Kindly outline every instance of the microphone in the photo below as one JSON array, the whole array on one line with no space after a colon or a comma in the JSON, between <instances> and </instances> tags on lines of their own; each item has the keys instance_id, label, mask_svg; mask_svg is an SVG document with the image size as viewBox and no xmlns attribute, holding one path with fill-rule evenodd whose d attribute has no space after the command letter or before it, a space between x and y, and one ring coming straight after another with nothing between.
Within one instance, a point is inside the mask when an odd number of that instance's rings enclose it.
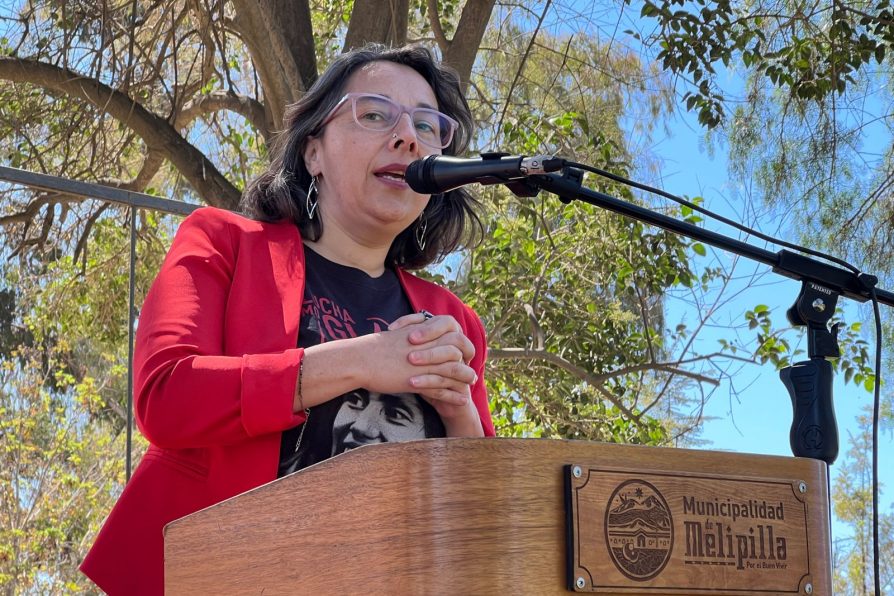
<instances>
[{"instance_id":1,"label":"microphone","mask_svg":"<svg viewBox=\"0 0 894 596\"><path fill-rule=\"evenodd\" d=\"M534 175L557 171L565 166L565 159L542 155L529 157L509 155L505 153L482 153L479 158L464 158L442 155L431 155L409 164L405 172L405 180L414 191L421 194L434 194L446 192L468 184L475 183L485 185L510 183Z\"/></svg>"}]
</instances>

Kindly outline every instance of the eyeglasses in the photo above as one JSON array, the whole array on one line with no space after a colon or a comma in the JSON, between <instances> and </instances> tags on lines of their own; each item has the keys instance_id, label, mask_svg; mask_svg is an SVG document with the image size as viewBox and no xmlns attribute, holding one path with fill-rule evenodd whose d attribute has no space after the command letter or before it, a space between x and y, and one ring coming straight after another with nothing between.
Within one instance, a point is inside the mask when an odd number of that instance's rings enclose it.
<instances>
[{"instance_id":1,"label":"eyeglasses","mask_svg":"<svg viewBox=\"0 0 894 596\"><path fill-rule=\"evenodd\" d=\"M409 114L417 137L422 143L435 148L446 148L451 142L458 125L456 120L436 110L428 108L410 108L397 103L386 97L377 94L357 93L348 93L340 100L321 123L321 128L330 122L343 105L350 101L354 120L363 129L378 132L387 132L395 128L403 113Z\"/></svg>"}]
</instances>

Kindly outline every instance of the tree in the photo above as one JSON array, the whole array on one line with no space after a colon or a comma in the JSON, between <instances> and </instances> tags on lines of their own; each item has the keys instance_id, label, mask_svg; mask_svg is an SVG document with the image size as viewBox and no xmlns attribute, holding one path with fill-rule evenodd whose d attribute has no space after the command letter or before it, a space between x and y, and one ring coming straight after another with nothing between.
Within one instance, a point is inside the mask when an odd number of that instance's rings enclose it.
<instances>
[{"instance_id":1,"label":"tree","mask_svg":"<svg viewBox=\"0 0 894 596\"><path fill-rule=\"evenodd\" d=\"M872 564L872 520L870 516L872 498L871 481L871 415L860 416L861 430L859 436L853 437L845 459L838 468L832 496L834 513L852 532L851 536L839 537L834 542L833 554L835 565L835 593L849 595L872 594L874 585ZM891 512L881 510L879 519L880 553L891 553L894 548L894 517ZM890 556L881 556L880 561L880 584L884 595L894 587L894 570ZM891 419L891 397L889 393L885 404L886 418Z\"/></svg>"},{"instance_id":2,"label":"tree","mask_svg":"<svg viewBox=\"0 0 894 596\"><path fill-rule=\"evenodd\" d=\"M806 231L805 240L854 259L872 273L881 273L883 283L894 279L894 262L890 258L894 244L894 204L891 200L894 176L890 129L883 124L892 113L890 50L894 41L894 22L890 2L816 2L811 0L743 2L703 0L645 0L641 5L642 15L655 24L654 30L635 34L654 49L664 68L678 76L684 89L683 100L707 129L717 129L730 145L733 174L741 181L756 181L766 202L794 209L791 223ZM724 89L718 74L729 71L741 72L749 77L745 89Z\"/></svg>"},{"instance_id":3,"label":"tree","mask_svg":"<svg viewBox=\"0 0 894 596\"><path fill-rule=\"evenodd\" d=\"M83 270L70 254L46 258L34 252L0 267L7 300L17 304L0 328L3 337L0 370L0 585L6 593L24 592L71 593L87 583L76 570L108 510L120 494L125 477L126 415L120 397L126 393L127 330L126 321L128 270L120 268L120 247L128 232L107 219L98 222L91 241L92 250ZM138 267L138 291L142 293L160 263L151 258ZM156 228L152 216L144 224L142 236L149 243ZM134 456L143 451L146 442L137 440ZM107 316L105 309L113 310L116 316Z\"/></svg>"},{"instance_id":4,"label":"tree","mask_svg":"<svg viewBox=\"0 0 894 596\"><path fill-rule=\"evenodd\" d=\"M7 151L10 164L114 184L129 189L175 194L223 207L234 207L240 189L263 164L265 142L281 121L283 107L309 85L333 52L368 41L394 42L431 35L443 56L472 87L474 104L481 119L494 125L481 136L505 147L529 151L551 149L590 158L621 171L628 160L619 124L625 95L645 98L653 117L662 111L661 93L651 93L640 83L628 86L618 81L637 75L642 68L634 58L582 40L550 38L511 13L496 34L504 49L485 52L491 63L473 74L473 64L493 3L474 1L440 8L434 3L393 10L389 26L349 16L367 14L376 2L332 6L263 4L251 11L244 3L105 4L31 3L19 6L7 22L6 55L0 59L0 77L12 82L2 87ZM676 366L673 355L660 353L662 287L692 281L686 265L685 244L662 234L641 238L641 228L611 220L612 233L601 237L572 237L579 272L590 251L580 249L589 241L626 250L627 269L641 278L645 270L656 271L644 295L612 298L625 290L608 285L598 290L605 298L605 313L595 303L577 323L599 329L616 316L621 320L612 339L631 335L640 346L625 353L649 354L649 361L634 365L641 389L648 385L642 375L651 370L680 375L686 366ZM3 219L13 254L35 246L55 246L86 262L86 239L109 207L74 201L72 197L13 192ZM620 397L623 374L610 373L617 351L605 337L581 343L578 361L549 357L571 375L563 390L597 381L616 385L594 400L614 399L609 416L635 418L636 397ZM555 209L548 216L550 225L534 233L552 234L569 223L583 230L586 217L602 218L586 210ZM500 297L509 302L500 312L511 313L515 335L504 334L501 320L497 334L521 343L529 316L515 296ZM539 229L534 213L545 223L543 203L508 203L509 214L530 231ZM469 299L490 311L484 287L474 283L477 269L470 267L455 281ZM519 251L530 251L530 245L519 247L513 231L511 248L503 239L478 254L512 260ZM584 91L606 95L587 112L581 105L569 111L570 99ZM662 264L629 261L645 249ZM530 360L531 353L496 352L503 359ZM608 75L590 57L595 50L603 58ZM539 318L548 310L540 303L531 306ZM497 237L505 224L495 219L491 227ZM545 394L543 378L535 382L536 395ZM593 281L578 275L568 287ZM570 339L569 326L554 341ZM592 291L581 294L585 303L594 297ZM545 349L537 355L541 364L548 353ZM499 267L505 275L518 267ZM569 140L581 136L579 148ZM696 374L678 378L706 379ZM644 324L648 332L633 333Z\"/></svg>"},{"instance_id":5,"label":"tree","mask_svg":"<svg viewBox=\"0 0 894 596\"><path fill-rule=\"evenodd\" d=\"M246 182L263 167L266 143L280 126L284 106L298 97L337 51L369 41L392 43L427 38L461 74L483 129L477 144L528 153L558 152L624 175L639 157L628 147L622 119L636 115L648 126L668 109L667 89L653 70L622 48L585 36L546 33L540 27L553 5L500 6L500 23L486 32L494 1L402 3L362 0L351 3L263 2L67 2L43 0L16 5L4 15L0 55L0 145L4 161L14 166L232 208ZM708 390L717 383L716 353L698 354L691 339L709 319L698 312L695 325L676 325L664 319L663 298L671 288L702 296L705 286L727 275L714 268L695 274L688 258L704 248L584 206L564 206L551 197L517 198L494 187L485 192L486 243L429 272L451 286L484 315L493 355L489 386L502 435L571 437L656 444L691 441ZM24 424L32 413L41 428L69 428L111 473L113 488L96 479L103 495L113 495L120 480L120 439L123 426L125 301L124 215L110 206L56 194L4 188L3 257L12 257L6 271L9 286L29 279L26 292L11 294L0 319L12 373L4 397L21 406L2 414L10 424ZM68 567L50 570L41 556L30 557L33 566L2 573L44 582L38 564L60 586L79 581L71 569L95 531L105 500L63 537L79 553L66 559ZM138 303L156 269L176 221L148 214L139 225ZM15 442L6 434L10 453L37 453L33 466L66 470L52 477L90 475L76 462L53 459L60 450L56 437L43 436L40 443ZM636 202L644 199L608 182L604 188ZM64 485L47 485L44 496L65 493ZM38 372L41 386L16 381ZM13 513L24 504L19 496L5 502Z\"/></svg>"},{"instance_id":6,"label":"tree","mask_svg":"<svg viewBox=\"0 0 894 596\"><path fill-rule=\"evenodd\" d=\"M18 5L6 18L7 30L0 53L0 79L24 85L31 93L20 93L16 85L5 85L4 132L24 141L9 161L14 165L37 165L48 147L68 158L54 166L55 173L83 179L87 168L95 179L143 191L166 162L189 184L196 197L211 205L234 209L249 171L239 171L239 162L256 158L257 145L235 133L225 111L251 124L255 137L267 137L280 127L284 108L312 84L317 72L317 51L331 52L331 45L313 43L332 39L346 25L344 48L356 47L368 42L401 43L407 39L413 15L415 32L430 28L437 31L443 58L467 80L493 5L493 0L466 1L448 41L436 12L396 6L376 0L361 0L352 4L353 15L392 15L385 19L346 18L347 5L315 11L312 23L310 3L274 1L253 2L101 3L72 3L49 1ZM190 138L200 117L222 138L214 154L223 171ZM55 125L39 132L26 129L24 116L32 109L48 114ZM93 149L89 164L76 158L82 146Z\"/></svg>"},{"instance_id":7,"label":"tree","mask_svg":"<svg viewBox=\"0 0 894 596\"><path fill-rule=\"evenodd\" d=\"M664 334L661 298L667 286L689 284L693 276L689 268L685 242L668 234L654 232L583 204L564 206L551 196L509 199L505 189L490 187L482 198L495 208L488 224L489 241L471 254L459 290L485 314L489 334L491 399L503 432L522 435L533 431L549 436L644 442L660 441L671 428L656 423L656 417L682 422L682 415L665 417L651 406L660 401L669 404L682 394L681 385L701 378L676 361L686 354L669 350ZM619 174L628 174L631 160L619 122L625 105L648 105L647 116L660 117L664 96L645 91L643 67L635 60L592 39L557 38L542 32L531 37L509 22L490 33L484 43L506 49L483 57L482 79L472 79L486 113L482 120L490 123L489 134L523 154L554 153L600 166ZM632 194L617 184L607 189L635 201ZM589 60L601 56L598 68ZM629 81L627 86L612 84L619 80Z\"/></svg>"}]
</instances>

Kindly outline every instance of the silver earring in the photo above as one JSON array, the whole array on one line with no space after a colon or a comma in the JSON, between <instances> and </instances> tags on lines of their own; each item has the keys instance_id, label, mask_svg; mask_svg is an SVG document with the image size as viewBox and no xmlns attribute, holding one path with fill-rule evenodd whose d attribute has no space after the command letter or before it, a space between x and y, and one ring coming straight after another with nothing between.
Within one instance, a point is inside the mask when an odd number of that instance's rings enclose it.
<instances>
[{"instance_id":1,"label":"silver earring","mask_svg":"<svg viewBox=\"0 0 894 596\"><path fill-rule=\"evenodd\" d=\"M318 203L317 197L318 191L316 183L317 181L317 176L312 176L310 184L306 192L306 210L309 220L313 220Z\"/></svg>"},{"instance_id":2,"label":"silver earring","mask_svg":"<svg viewBox=\"0 0 894 596\"><path fill-rule=\"evenodd\" d=\"M425 235L427 228L427 220L425 212L424 210L420 215L420 216L415 229L415 240L420 251L424 251L425 245Z\"/></svg>"}]
</instances>

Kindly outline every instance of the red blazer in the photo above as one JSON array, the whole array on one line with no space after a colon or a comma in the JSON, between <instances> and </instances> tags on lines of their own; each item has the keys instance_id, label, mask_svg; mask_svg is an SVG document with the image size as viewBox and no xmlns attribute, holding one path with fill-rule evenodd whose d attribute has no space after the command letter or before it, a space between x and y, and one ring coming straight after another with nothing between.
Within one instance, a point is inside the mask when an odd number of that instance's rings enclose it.
<instances>
[{"instance_id":1,"label":"red blazer","mask_svg":"<svg viewBox=\"0 0 894 596\"><path fill-rule=\"evenodd\" d=\"M135 344L135 412L138 425L151 444L105 523L80 569L109 594L161 594L163 590L163 527L171 521L276 479L281 432L304 422L304 415L292 412L298 369L304 350L296 347L305 280L303 244L294 223L260 223L220 209L201 208L184 220L142 308ZM398 275L413 309L454 316L477 349L471 365L479 375L471 393L487 436L495 435L482 378L486 347L484 331L478 316L449 291L399 270Z\"/></svg>"}]
</instances>

